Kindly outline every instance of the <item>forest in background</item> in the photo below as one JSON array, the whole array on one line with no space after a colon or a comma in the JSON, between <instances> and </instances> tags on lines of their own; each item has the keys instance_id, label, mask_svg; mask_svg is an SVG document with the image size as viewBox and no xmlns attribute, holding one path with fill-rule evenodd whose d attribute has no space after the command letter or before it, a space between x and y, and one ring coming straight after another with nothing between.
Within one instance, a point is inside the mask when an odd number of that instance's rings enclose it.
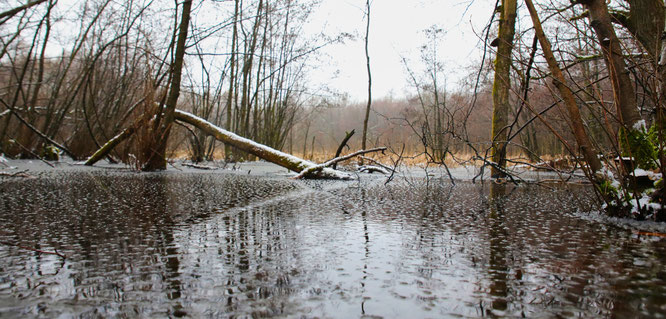
<instances>
[{"instance_id":1,"label":"forest in background","mask_svg":"<svg viewBox=\"0 0 666 319\"><path fill-rule=\"evenodd\" d=\"M2 88L3 118L0 127L1 152L10 157L29 158L40 156L51 143L37 134L18 119L9 115L9 107L16 109L21 117L51 139L57 140L79 160L88 156L142 113L166 91L178 13L177 9L148 1L123 2L88 0L64 4L57 1L33 1L34 6L3 18L0 75L6 85ZM318 49L333 42L345 41L346 35L299 38L299 31L315 6L313 1L219 1L199 4L194 13L179 106L220 126L264 144L308 157L314 153L320 156L332 155L348 131L361 129L365 102L350 102L343 93L308 86L307 70L332 58L318 55ZM380 97L373 102L368 140L375 146L387 145L397 149L404 143L407 154L417 155L427 150L448 148L455 154L471 154L468 141L482 149L490 142L489 129L492 117L492 60L489 56L479 70L469 70L468 80L455 92L446 92L442 85L448 72L437 59L437 31L433 26L433 40L422 47L422 60L405 66L405 75L412 84L414 93L411 98ZM169 147L177 155L198 161L224 157L224 146L202 134L181 128ZM557 138L545 131L537 120L524 129L514 141L530 152L517 149L512 153L534 160L539 156L559 156L566 152ZM530 88L531 103L537 112L548 107L556 100L544 79L535 78ZM578 83L594 81L604 75L598 58L570 68ZM571 40L561 43L580 56L593 55L594 44ZM136 152L129 143L115 152L113 157L128 163ZM544 116L556 127L567 125L557 108ZM450 137L436 138L444 130L466 135L461 141ZM20 7L20 1L6 1L3 12ZM518 42L521 56L529 57L529 44ZM523 124L533 116L528 112L521 112L518 123ZM516 75L524 74L523 62L516 64ZM359 134L349 144L360 147ZM608 92L601 82L595 89ZM567 12L562 12L560 19L565 19Z\"/></svg>"},{"instance_id":2,"label":"forest in background","mask_svg":"<svg viewBox=\"0 0 666 319\"><path fill-rule=\"evenodd\" d=\"M641 197L655 204L663 199L638 191L631 179L635 166L661 173L664 156L661 124L663 55L664 3L658 0L623 0L610 2L594 0L542 2L503 0L488 10L488 23L479 34L480 59L456 89L446 89L447 71L436 52L446 49L436 26L424 31L430 40L422 45L420 61L404 61L405 75L413 88L410 98L381 97L362 102L351 101L342 93L310 85L308 71L333 58L318 54L322 47L351 40L348 34L304 36L301 30L318 3L310 0L190 1L168 3L146 0L119 1L105 0L49 0L9 1L0 4L0 153L13 158L51 158L60 151L77 160L86 158L115 136L131 130L132 137L111 151L107 159L147 170L164 168L164 149L172 156L184 156L196 162L215 159L240 160L255 158L221 144L205 133L173 120L175 109L186 110L220 127L268 146L306 157L330 157L348 131L360 132L368 109L368 146L387 146L391 154L418 157L418 161L450 165L454 163L490 166L494 176L511 177L506 162L524 164L569 155L579 162L605 202L642 208ZM616 156L629 156L635 163L613 162ZM350 143L352 148L365 148L356 136ZM366 20L371 16L371 1L366 1ZM607 173L598 156L613 172ZM372 59L368 54L368 75Z\"/></svg>"}]
</instances>

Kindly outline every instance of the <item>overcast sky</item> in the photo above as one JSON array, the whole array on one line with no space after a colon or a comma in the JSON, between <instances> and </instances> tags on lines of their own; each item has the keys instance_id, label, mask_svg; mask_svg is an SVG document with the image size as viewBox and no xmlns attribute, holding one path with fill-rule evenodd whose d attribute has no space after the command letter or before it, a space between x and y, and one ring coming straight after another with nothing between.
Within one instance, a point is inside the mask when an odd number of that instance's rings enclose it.
<instances>
[{"instance_id":1,"label":"overcast sky","mask_svg":"<svg viewBox=\"0 0 666 319\"><path fill-rule=\"evenodd\" d=\"M415 90L410 87L402 58L409 59L410 67L416 70L420 67L420 47L426 43L424 30L434 26L444 30L438 49L440 62L444 62L448 89L455 89L460 78L468 73L468 67L479 60L482 53L478 47L479 35L493 12L494 0L372 0L371 8L370 42L369 46L373 81L373 98L379 98L391 95L397 97L414 94ZM348 40L340 44L329 45L322 50L323 55L322 60L316 62L316 68L309 78L314 86L326 86L340 93L347 93L353 101L365 101L367 97L367 74L363 39L365 32L366 21L364 16L365 0L321 0L320 5L314 9L305 31L312 35L323 32L331 36L341 33L349 33L355 35L355 40ZM73 0L60 0L62 11L77 7L80 2ZM56 55L61 53L62 47L51 41L49 51ZM224 18L230 12L214 12L212 20L216 21Z\"/></svg>"},{"instance_id":2,"label":"overcast sky","mask_svg":"<svg viewBox=\"0 0 666 319\"><path fill-rule=\"evenodd\" d=\"M371 6L370 43L369 47L373 82L373 99L391 95L399 97L413 91L409 87L405 70L401 56L407 57L416 68L420 57L419 49L426 41L424 30L434 25L445 31L439 46L439 57L446 67L448 87L454 89L465 68L479 59L481 52L476 47L479 34L492 13L495 1L485 0L465 1L453 0L373 0ZM328 55L325 62L313 75L313 80L326 83L335 90L348 93L353 100L361 101L367 99L367 75L363 39L365 31L364 8L366 0L322 0L320 7L316 9L308 26L309 31L315 33L323 29L328 34L345 32L357 35L356 40L337 45L331 45L323 50Z\"/></svg>"}]
</instances>

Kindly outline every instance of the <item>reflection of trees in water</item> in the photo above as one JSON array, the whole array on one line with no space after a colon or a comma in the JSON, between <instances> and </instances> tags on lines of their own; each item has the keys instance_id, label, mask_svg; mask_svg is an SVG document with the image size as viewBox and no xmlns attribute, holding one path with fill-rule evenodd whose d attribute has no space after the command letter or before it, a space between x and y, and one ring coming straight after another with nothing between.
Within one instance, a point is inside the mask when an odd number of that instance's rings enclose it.
<instances>
[{"instance_id":1,"label":"reflection of trees in water","mask_svg":"<svg viewBox=\"0 0 666 319\"><path fill-rule=\"evenodd\" d=\"M368 262L370 259L370 238L368 226L367 206L366 193L366 189L360 188L359 190L361 198L361 218L363 227L364 249L363 266L361 282L361 286L362 290L361 292L362 296L361 307L361 315L366 315L365 305L366 299L371 297L366 296L365 285L366 287L366 281L368 278Z\"/></svg>"},{"instance_id":2,"label":"reflection of trees in water","mask_svg":"<svg viewBox=\"0 0 666 319\"><path fill-rule=\"evenodd\" d=\"M104 313L124 312L185 314L181 302L174 301L186 296L188 287L195 286L193 277L184 278L180 232L188 233L187 229L217 210L288 191L290 187L281 188L281 183L256 182L242 177L235 179L224 177L214 180L205 175L176 176L167 174L128 175L114 174L75 174L1 184L0 207L5 208L0 214L0 238L28 246L62 250L68 257L62 271L53 268L54 259L0 246L8 255L0 265L12 265L12 276L17 284L0 291L0 295L21 295L27 298L41 294L54 296L54 305L69 300L77 300L91 306L89 310ZM40 282L41 291L35 291L33 282ZM48 303L43 311L48 311Z\"/></svg>"},{"instance_id":3,"label":"reflection of trees in water","mask_svg":"<svg viewBox=\"0 0 666 319\"><path fill-rule=\"evenodd\" d=\"M372 221L389 225L399 223L404 237L400 260L420 260L415 272L424 280L418 285L423 292L430 290L439 307L446 307L447 285L440 284L452 262L459 264L452 268L465 269L461 264L472 266L466 270L467 278L475 278L477 303L468 303L467 307L477 307L476 315L510 314L521 315L549 314L554 316L565 313L567 309L581 309L582 313L617 314L626 315L637 308L643 297L630 293L628 286L635 291L646 284L637 284L623 277L618 283L617 274L626 273L630 268L635 279L646 274L633 263L636 247L627 244L627 232L606 228L600 233L598 223L585 221L570 214L577 210L576 195L590 190L581 187L561 190L540 189L508 186L503 195L501 188L493 187L490 200L486 200L488 188L477 190L464 184L454 187L451 197L445 192L438 193L432 184L429 189L420 189L411 184L407 191L396 185L391 186L391 191L385 192L369 190L370 200L378 200L381 208L368 215ZM665 265L666 257L659 245L635 243L644 250L662 252L652 255L656 259L640 258L640 262L655 265ZM467 303L463 284L458 289L462 294L448 297L462 298L461 303ZM655 296L666 289L659 288L646 296ZM461 278L452 277L443 281L455 282ZM402 267L402 272L411 272L409 268ZM426 298L421 301L426 304L430 301ZM589 207L589 203L582 203L583 207Z\"/></svg>"},{"instance_id":4,"label":"reflection of trees in water","mask_svg":"<svg viewBox=\"0 0 666 319\"><path fill-rule=\"evenodd\" d=\"M490 294L493 299L491 303L492 310L507 311L507 304L508 290L507 283L509 271L509 267L507 264L507 254L506 249L508 233L503 223L505 218L503 201L506 194L506 185L491 184L490 189L490 211L488 216L489 228L489 260L488 269L490 277Z\"/></svg>"},{"instance_id":5,"label":"reflection of trees in water","mask_svg":"<svg viewBox=\"0 0 666 319\"><path fill-rule=\"evenodd\" d=\"M16 286L0 291L0 295L21 295L34 299L40 293L60 298L58 302L75 299L101 313L134 313L165 315L286 315L301 303L310 306L303 296L316 295L352 304L355 315L359 310L374 314L379 300L399 300L446 314L453 307L464 314L558 315L573 307L587 311L581 314L622 315L634 314L643 302L654 312L665 297L663 269L666 253L664 244L630 239L628 232L587 222L564 212L575 210L567 191L547 192L520 187L496 201L496 190L485 203L487 195L473 185L430 184L427 189L397 184L387 187L347 188L261 203L241 209L227 209L276 194L269 182L254 183L250 180L218 181L199 175L177 178L167 174L138 175L120 182L116 176L80 176L66 180L44 179L0 184L0 237L28 245L40 242L40 248L57 248L70 256L61 269L54 258L0 247L4 257L0 263L16 280ZM351 299L335 299L326 277L336 275L334 263L342 263L353 284L338 276L333 283L340 283ZM374 295L383 280L407 281L410 285L399 292L391 285L385 295Z\"/></svg>"},{"instance_id":6,"label":"reflection of trees in water","mask_svg":"<svg viewBox=\"0 0 666 319\"><path fill-rule=\"evenodd\" d=\"M303 274L299 250L303 245L294 226L292 217L286 216L297 210L300 204L286 201L279 201L253 208L228 211L212 217L207 223L197 224L185 230L177 232L180 248L184 252L181 261L181 271L207 280L190 282L187 288L187 294L194 296L202 296L219 301L210 304L211 310L218 311L220 315L249 314L260 316L281 314L289 309L287 303L289 298L296 290L291 277Z\"/></svg>"},{"instance_id":7,"label":"reflection of trees in water","mask_svg":"<svg viewBox=\"0 0 666 319\"><path fill-rule=\"evenodd\" d=\"M635 248L628 244L626 232L608 228L595 222L586 222L568 213L577 210L572 204L570 192L582 192L583 188L560 191L540 191L520 186L508 193L497 187L490 187L489 211L486 222L488 247L487 268L487 277L480 277L480 290L488 289L490 301L485 310L499 310L498 314L549 314L554 316L567 313L568 309L579 309L580 313L610 315L616 313L621 317L635 315L637 304L627 307L634 300L645 301L644 297L616 284L618 275L636 267L627 263L628 257L635 254ZM652 256L657 263L662 265L666 259L666 254ZM642 249L652 250L656 247L648 248L641 244Z\"/></svg>"}]
</instances>

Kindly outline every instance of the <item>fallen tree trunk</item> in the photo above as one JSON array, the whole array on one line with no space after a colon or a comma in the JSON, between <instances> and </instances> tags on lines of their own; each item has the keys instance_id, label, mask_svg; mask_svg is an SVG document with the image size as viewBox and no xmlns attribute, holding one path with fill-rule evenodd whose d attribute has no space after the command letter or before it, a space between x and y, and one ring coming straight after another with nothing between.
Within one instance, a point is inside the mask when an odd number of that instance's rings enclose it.
<instances>
[{"instance_id":1,"label":"fallen tree trunk","mask_svg":"<svg viewBox=\"0 0 666 319\"><path fill-rule=\"evenodd\" d=\"M187 112L176 109L174 113L174 119L191 125L203 131L229 146L254 155L262 159L288 169L294 172L299 173L298 177L348 180L356 178L354 175L327 167L340 161L371 152L382 151L386 148L381 148L359 151L355 153L334 159L323 164L318 164L305 160L258 143L223 129L199 117ZM117 145L135 132L142 121L139 120L106 143L94 154L85 163L85 165L92 165L106 155Z\"/></svg>"},{"instance_id":2,"label":"fallen tree trunk","mask_svg":"<svg viewBox=\"0 0 666 319\"><path fill-rule=\"evenodd\" d=\"M106 143L90 157L86 161L84 164L90 167L103 158L109 155L112 150L119 144L134 134L141 125L146 115L144 114L131 125L122 131Z\"/></svg>"},{"instance_id":3,"label":"fallen tree trunk","mask_svg":"<svg viewBox=\"0 0 666 319\"><path fill-rule=\"evenodd\" d=\"M326 167L319 170L320 166L316 164L258 143L220 128L205 120L190 113L179 110L175 110L175 119L190 124L211 135L220 141L235 148L254 155L262 159L286 168L294 172L300 173L307 169L312 171L303 177L312 178L345 179L353 179L354 175Z\"/></svg>"}]
</instances>

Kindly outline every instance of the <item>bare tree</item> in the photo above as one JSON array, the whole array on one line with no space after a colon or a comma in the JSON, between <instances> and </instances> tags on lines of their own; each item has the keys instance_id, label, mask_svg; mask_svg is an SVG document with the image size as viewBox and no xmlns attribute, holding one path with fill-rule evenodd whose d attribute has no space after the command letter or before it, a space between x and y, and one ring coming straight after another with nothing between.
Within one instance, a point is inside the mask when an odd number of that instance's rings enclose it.
<instances>
[{"instance_id":1,"label":"bare tree","mask_svg":"<svg viewBox=\"0 0 666 319\"><path fill-rule=\"evenodd\" d=\"M366 30L364 39L365 47L365 51L366 63L368 78L368 99L366 107L365 115L363 123L362 142L361 149L366 149L368 124L372 101L372 80L370 63L369 48L369 37L371 9L371 4L370 0L366 0L366 9L365 13L366 19Z\"/></svg>"},{"instance_id":2,"label":"bare tree","mask_svg":"<svg viewBox=\"0 0 666 319\"><path fill-rule=\"evenodd\" d=\"M144 151L145 161L142 165L142 170L149 171L166 169L166 147L172 125L174 121L174 115L180 94L182 73L190 20L190 16L192 4L192 0L184 0L182 4L181 19L179 27L174 57L170 70L171 78L169 93L164 105L161 104L155 113L150 134L150 142L145 147Z\"/></svg>"},{"instance_id":3,"label":"bare tree","mask_svg":"<svg viewBox=\"0 0 666 319\"><path fill-rule=\"evenodd\" d=\"M503 177L506 175L503 170L506 166L506 157L509 127L508 129L510 104L509 95L511 88L511 79L510 75L512 60L512 52L514 44L515 24L517 13L517 4L516 0L503 0L500 7L496 8L500 10L499 29L499 34L496 40L497 51L495 61L495 75L493 83L493 116L491 136L493 142L491 151L492 161L498 166L493 166L491 173L491 177Z\"/></svg>"}]
</instances>

